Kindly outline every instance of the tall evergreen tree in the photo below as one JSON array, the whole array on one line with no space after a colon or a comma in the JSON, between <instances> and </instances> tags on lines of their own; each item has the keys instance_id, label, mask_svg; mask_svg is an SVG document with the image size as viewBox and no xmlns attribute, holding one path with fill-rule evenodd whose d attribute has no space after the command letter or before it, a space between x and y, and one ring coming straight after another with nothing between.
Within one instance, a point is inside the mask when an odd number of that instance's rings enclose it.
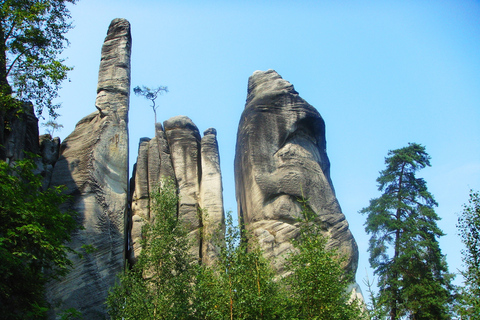
<instances>
[{"instance_id":1,"label":"tall evergreen tree","mask_svg":"<svg viewBox=\"0 0 480 320\"><path fill-rule=\"evenodd\" d=\"M391 320L406 317L410 319L447 319L449 315L448 307L451 287L447 265L439 247L438 238L444 235L437 225L439 218L434 209L437 205L432 194L428 191L425 179L416 177L416 172L430 165L430 157L426 152L424 146L411 142L407 147L390 151L385 159L386 167L377 179L379 191L384 193L378 198L372 199L369 206L359 212L368 216L365 225L366 234L371 234L369 250L370 254L370 263L378 278L379 293L376 304L385 309Z\"/></svg>"}]
</instances>

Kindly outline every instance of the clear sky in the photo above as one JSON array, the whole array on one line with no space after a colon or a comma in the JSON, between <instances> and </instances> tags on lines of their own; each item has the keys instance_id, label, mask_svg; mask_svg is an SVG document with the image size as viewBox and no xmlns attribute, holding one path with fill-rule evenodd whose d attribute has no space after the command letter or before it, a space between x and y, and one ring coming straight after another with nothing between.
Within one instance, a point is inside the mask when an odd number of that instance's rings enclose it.
<instances>
[{"instance_id":1,"label":"clear sky","mask_svg":"<svg viewBox=\"0 0 480 320\"><path fill-rule=\"evenodd\" d=\"M439 204L437 212L442 219L438 225L447 234L439 241L452 273L461 268L461 243L455 228L457 217L468 197L469 189L480 190L480 2L467 0L435 1L270 1L262 0L214 1L80 0L71 10L75 28L68 35L72 45L65 51L67 64L75 67L61 92L60 122L65 126L59 134L63 139L73 131L76 122L95 110L96 87L101 48L110 21L115 18L127 18L132 25L132 87L166 85L171 92L157 99L159 122L177 115L188 115L202 132L211 126L217 128L223 178L225 207L236 215L233 164L238 123L245 104L248 77L256 70L274 69L285 79L291 82L302 98L318 109L326 123L327 150L331 163L331 175L338 199L359 247L360 257L357 281L366 292L362 282L367 273L372 280L372 270L368 268L368 239L363 226L365 218L357 212L369 204L370 199L379 196L375 180L384 166L384 158L389 150L404 147L410 142L422 143L432 158L432 166L420 172ZM130 105L130 166L135 162L139 138L154 136L153 114L147 101L132 94Z\"/></svg>"}]
</instances>

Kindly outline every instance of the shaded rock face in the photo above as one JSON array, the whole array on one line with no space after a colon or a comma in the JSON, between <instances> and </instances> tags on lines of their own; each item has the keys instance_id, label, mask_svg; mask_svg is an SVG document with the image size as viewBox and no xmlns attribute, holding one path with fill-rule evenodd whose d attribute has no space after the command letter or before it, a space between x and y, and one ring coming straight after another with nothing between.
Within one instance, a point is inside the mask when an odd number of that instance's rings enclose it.
<instances>
[{"instance_id":1,"label":"shaded rock face","mask_svg":"<svg viewBox=\"0 0 480 320\"><path fill-rule=\"evenodd\" d=\"M5 144L4 142L6 156L5 160L9 163L16 160L24 159L26 151L35 154L40 154L39 139L38 120L34 113L34 106L30 103L23 104L23 111L15 115L11 115L5 119L9 122L9 130L5 130L4 134Z\"/></svg>"},{"instance_id":2,"label":"shaded rock face","mask_svg":"<svg viewBox=\"0 0 480 320\"><path fill-rule=\"evenodd\" d=\"M37 166L35 172L43 176L43 186L45 189L49 185L53 168L59 156L59 149L60 141L59 137L53 138L48 134L43 135L39 137L38 119L35 115L32 103L24 103L22 112L9 114L4 118L8 123L8 130L4 131L5 143L5 147L3 150L5 153L5 161L11 164L26 157L26 152L40 156L34 160Z\"/></svg>"},{"instance_id":3,"label":"shaded rock face","mask_svg":"<svg viewBox=\"0 0 480 320\"><path fill-rule=\"evenodd\" d=\"M178 212L179 217L186 226L193 244L191 251L193 257L207 264L211 264L218 253L218 246L214 239L218 232L224 229L224 214L219 154L216 136L216 130L212 128L205 131L203 139L201 138L197 127L188 117L178 116L165 121L163 127L156 123L156 136L152 139L144 138L140 140L139 151L134 176L131 182L132 198L131 202L132 212L129 225L130 235L129 245L130 249L129 258L133 264L141 251L140 241L142 236L142 226L147 222L153 222L155 218L153 213L149 209L149 195L158 185L160 179L171 178L176 182L180 198Z\"/></svg>"},{"instance_id":4,"label":"shaded rock face","mask_svg":"<svg viewBox=\"0 0 480 320\"><path fill-rule=\"evenodd\" d=\"M98 82L96 105L97 110L78 122L74 131L61 144L60 156L52 173L51 186L66 185L68 194L73 195L72 202L68 206L79 213L79 221L85 230L78 230L74 235L70 245L74 250L85 253L81 245L93 245L95 252L85 254L83 258L73 255L69 256L74 265L71 272L60 281L50 283L47 289L47 298L56 308L51 310L51 318L63 310L73 307L82 312L84 319L102 319L106 317L105 301L109 289L115 282L117 274L122 271L124 266L125 230L125 221L127 206L128 164L128 129L127 131L130 84L130 61L131 39L129 22L123 19L116 19L111 22L102 50Z\"/></svg>"},{"instance_id":5,"label":"shaded rock face","mask_svg":"<svg viewBox=\"0 0 480 320\"><path fill-rule=\"evenodd\" d=\"M296 199L303 197L309 199L309 205L318 216L318 221L329 240L327 246L335 247L348 258L344 266L346 271L356 271L358 260L358 249L335 195L329 172L330 164L326 153L325 124L318 111L299 96L292 84L284 80L273 69L265 72L257 71L249 78L247 102L239 124L236 149L235 166L236 193L239 218L253 237L257 239L267 258L272 260L278 275L284 275L285 256L292 248L290 241L297 236L299 232L297 220L300 216L301 206Z\"/></svg>"}]
</instances>

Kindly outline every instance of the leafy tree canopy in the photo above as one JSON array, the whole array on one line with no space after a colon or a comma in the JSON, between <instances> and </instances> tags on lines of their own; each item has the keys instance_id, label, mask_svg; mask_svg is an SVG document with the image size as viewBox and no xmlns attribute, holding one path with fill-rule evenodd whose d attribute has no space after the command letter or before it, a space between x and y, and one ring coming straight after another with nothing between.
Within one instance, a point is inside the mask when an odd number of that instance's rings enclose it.
<instances>
[{"instance_id":1,"label":"leafy tree canopy","mask_svg":"<svg viewBox=\"0 0 480 320\"><path fill-rule=\"evenodd\" d=\"M32 160L20 160L12 167L0 160L0 257L0 308L4 319L24 319L39 318L48 310L44 297L44 285L49 279L64 275L68 270L71 262L66 255L73 250L66 246L65 242L70 240L70 236L77 226L74 212L61 212L59 206L68 200L68 196L64 195L61 187L52 188L42 191L42 177L34 173L35 165Z\"/></svg>"},{"instance_id":2,"label":"leafy tree canopy","mask_svg":"<svg viewBox=\"0 0 480 320\"><path fill-rule=\"evenodd\" d=\"M303 208L300 223L300 236L293 242L297 252L292 254L287 261L287 270L291 272L286 280L291 289L291 294L288 308L290 315L296 319L348 320L353 319L363 319L364 317L359 301L350 301L349 284L353 282L353 275L345 273L342 267L343 258L334 248L326 249L327 239L323 236L321 228L316 219L316 215L309 205L307 199L298 199Z\"/></svg>"},{"instance_id":3,"label":"leafy tree canopy","mask_svg":"<svg viewBox=\"0 0 480 320\"><path fill-rule=\"evenodd\" d=\"M68 71L70 70L58 56L69 43L64 34L73 27L69 21L70 13L67 7L69 3L73 4L78 0L0 0L0 112L18 107L17 100L34 102L38 116L42 114L43 110L47 109L52 119L58 116L56 109L60 106L52 101L58 96L58 90Z\"/></svg>"},{"instance_id":4,"label":"leafy tree canopy","mask_svg":"<svg viewBox=\"0 0 480 320\"><path fill-rule=\"evenodd\" d=\"M465 286L460 297L460 305L459 312L463 319L480 319L480 192L471 190L468 204L464 205L462 214L459 217L457 226L460 236L466 248L462 251L464 264L466 269L462 273L465 280Z\"/></svg>"},{"instance_id":5,"label":"leafy tree canopy","mask_svg":"<svg viewBox=\"0 0 480 320\"><path fill-rule=\"evenodd\" d=\"M430 156L425 152L425 147L411 142L407 147L390 151L385 161L386 167L377 179L379 191L383 192L381 196L370 201L370 205L359 212L368 216L365 225L366 234L371 234L369 250L370 254L370 263L378 278L379 293L377 299L377 307L383 308L392 320L406 316L412 319L447 319L451 287L447 266L438 244L438 238L444 235L437 225L439 218L434 209L437 204L429 191L424 179L416 177L416 172L430 165Z\"/></svg>"}]
</instances>

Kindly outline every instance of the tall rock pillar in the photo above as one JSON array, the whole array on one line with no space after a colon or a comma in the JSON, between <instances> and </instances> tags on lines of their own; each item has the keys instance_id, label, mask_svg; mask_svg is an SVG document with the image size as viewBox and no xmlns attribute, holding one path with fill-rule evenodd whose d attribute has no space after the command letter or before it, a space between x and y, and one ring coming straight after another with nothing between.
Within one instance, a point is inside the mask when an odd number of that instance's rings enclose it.
<instances>
[{"instance_id":1,"label":"tall rock pillar","mask_svg":"<svg viewBox=\"0 0 480 320\"><path fill-rule=\"evenodd\" d=\"M257 71L249 78L246 106L240 121L237 138L235 162L235 176L239 218L251 235L256 237L267 258L272 261L278 275L284 275L285 256L292 248L291 240L299 234L298 218L302 209L297 199L301 197L308 198L311 209L318 215L317 222L321 225L328 240L327 246L334 247L347 258L344 267L346 271L356 272L358 257L358 249L335 195L329 172L330 164L326 153L325 124L318 111L299 96L292 84L284 80L273 69L265 72Z\"/></svg>"},{"instance_id":2,"label":"tall rock pillar","mask_svg":"<svg viewBox=\"0 0 480 320\"><path fill-rule=\"evenodd\" d=\"M131 44L130 23L124 19L116 19L111 22L102 49L96 100L95 106L97 110L79 121L73 133L66 138L61 145L61 155L54 168L51 185L66 185L68 194L73 196L68 209L72 209L79 213L79 221L83 229L77 231L69 245L76 251L85 253L82 258L72 254L73 270L63 279L50 283L47 289L49 300L55 308L50 312L53 317L64 309L75 308L82 313L85 319L102 319L106 317L105 301L110 287L114 284L117 274L123 270L125 250L125 220L127 208L128 164L128 118L130 83L130 60ZM83 252L82 245L92 245L95 251L90 253Z\"/></svg>"}]
</instances>

